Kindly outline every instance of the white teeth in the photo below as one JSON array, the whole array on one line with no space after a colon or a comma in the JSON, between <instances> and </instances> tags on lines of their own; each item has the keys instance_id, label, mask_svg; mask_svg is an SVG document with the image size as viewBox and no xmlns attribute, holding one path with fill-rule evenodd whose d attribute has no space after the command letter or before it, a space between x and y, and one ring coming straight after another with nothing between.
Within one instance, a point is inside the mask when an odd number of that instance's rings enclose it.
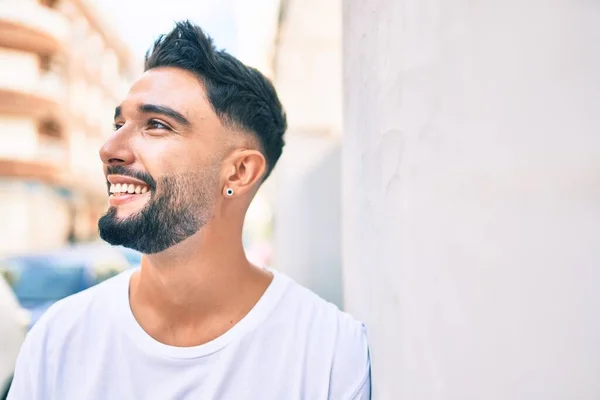
<instances>
[{"instance_id":1,"label":"white teeth","mask_svg":"<svg viewBox=\"0 0 600 400\"><path fill-rule=\"evenodd\" d=\"M109 189L109 193L114 194L126 194L124 193L133 194L143 194L148 192L149 190L147 186L138 185L130 184L124 184L126 183L121 184L117 183L118 184L111 184Z\"/></svg>"}]
</instances>

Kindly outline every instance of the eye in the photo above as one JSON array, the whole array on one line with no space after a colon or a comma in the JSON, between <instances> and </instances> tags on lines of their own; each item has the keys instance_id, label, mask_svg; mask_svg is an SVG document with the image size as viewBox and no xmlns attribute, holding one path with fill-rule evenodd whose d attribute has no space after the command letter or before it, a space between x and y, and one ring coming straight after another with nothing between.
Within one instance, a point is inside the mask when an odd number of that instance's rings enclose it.
<instances>
[{"instance_id":1,"label":"eye","mask_svg":"<svg viewBox=\"0 0 600 400\"><path fill-rule=\"evenodd\" d=\"M120 129L123 125L124 124L118 123L114 123L113 125L113 129L116 131Z\"/></svg>"},{"instance_id":2,"label":"eye","mask_svg":"<svg viewBox=\"0 0 600 400\"><path fill-rule=\"evenodd\" d=\"M170 130L171 129L169 126L158 120L150 120L148 123L148 129Z\"/></svg>"}]
</instances>

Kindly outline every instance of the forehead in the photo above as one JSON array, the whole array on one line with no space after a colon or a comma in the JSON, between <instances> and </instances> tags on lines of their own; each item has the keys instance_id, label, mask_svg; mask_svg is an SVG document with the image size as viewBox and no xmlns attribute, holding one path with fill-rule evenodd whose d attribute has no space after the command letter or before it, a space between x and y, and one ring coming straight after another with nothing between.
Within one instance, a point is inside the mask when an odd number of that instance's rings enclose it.
<instances>
[{"instance_id":1,"label":"forehead","mask_svg":"<svg viewBox=\"0 0 600 400\"><path fill-rule=\"evenodd\" d=\"M124 110L129 107L134 108L140 104L154 104L169 107L184 115L188 120L203 119L210 117L217 118L208 100L205 88L200 79L191 72L179 68L169 67L162 67L147 71L133 84L122 104Z\"/></svg>"}]
</instances>

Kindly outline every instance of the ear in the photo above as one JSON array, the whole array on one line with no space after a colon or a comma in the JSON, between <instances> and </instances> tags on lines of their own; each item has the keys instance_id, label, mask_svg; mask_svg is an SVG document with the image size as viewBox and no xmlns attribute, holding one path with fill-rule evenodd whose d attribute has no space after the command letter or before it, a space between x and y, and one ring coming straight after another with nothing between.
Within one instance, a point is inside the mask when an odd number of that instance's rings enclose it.
<instances>
[{"instance_id":1,"label":"ear","mask_svg":"<svg viewBox=\"0 0 600 400\"><path fill-rule=\"evenodd\" d=\"M262 180L267 168L267 163L263 154L256 150L244 149L235 151L230 157L231 162L229 168L227 168L227 175L225 180L225 184L222 190L224 196L229 198L244 195L248 193L253 193Z\"/></svg>"}]
</instances>

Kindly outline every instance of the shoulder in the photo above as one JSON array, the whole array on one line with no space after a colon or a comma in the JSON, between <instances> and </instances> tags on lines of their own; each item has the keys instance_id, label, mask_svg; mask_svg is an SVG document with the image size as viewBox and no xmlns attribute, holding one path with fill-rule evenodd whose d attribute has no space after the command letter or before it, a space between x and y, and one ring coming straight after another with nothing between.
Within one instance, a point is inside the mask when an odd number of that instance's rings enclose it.
<instances>
[{"instance_id":1,"label":"shoulder","mask_svg":"<svg viewBox=\"0 0 600 400\"><path fill-rule=\"evenodd\" d=\"M288 313L292 313L295 320L302 320L309 319L312 321L318 321L320 327L335 331L338 338L343 342L363 336L365 330L363 323L357 320L348 313L341 310L334 304L325 300L310 290L284 275L278 273L286 282L287 286L285 295L281 301L283 306Z\"/></svg>"},{"instance_id":2,"label":"shoulder","mask_svg":"<svg viewBox=\"0 0 600 400\"><path fill-rule=\"evenodd\" d=\"M331 374L330 379L330 392L335 394L334 398L364 399L363 393L370 393L370 360L367 333L365 325L346 312L342 311L335 305L323 299L308 289L287 278L289 282L287 291L282 301L294 322L301 329L307 329L306 334L310 336L322 346L326 353L330 351Z\"/></svg>"},{"instance_id":3,"label":"shoulder","mask_svg":"<svg viewBox=\"0 0 600 400\"><path fill-rule=\"evenodd\" d=\"M285 306L289 311L293 310L294 318L302 320L307 319L319 322L318 326L325 329L334 331L338 339L343 342L362 336L364 331L364 325L348 313L340 310L338 306L325 300L307 288L286 277L288 284L285 296L282 300Z\"/></svg>"},{"instance_id":4,"label":"shoulder","mask_svg":"<svg viewBox=\"0 0 600 400\"><path fill-rule=\"evenodd\" d=\"M45 398L50 384L51 377L60 367L62 356L72 349L71 344L85 335L80 334L96 330L106 322L101 316L109 316L114 309L116 294L121 291L126 283L128 271L86 290L56 302L48 309L29 331L21 348L15 369L14 377L9 398L19 399L26 398ZM91 349L88 342L86 348Z\"/></svg>"},{"instance_id":5,"label":"shoulder","mask_svg":"<svg viewBox=\"0 0 600 400\"><path fill-rule=\"evenodd\" d=\"M71 331L83 322L86 318L97 318L99 314L110 312L114 307L116 295L125 284L124 280L127 280L132 271L126 271L120 274L94 286L85 290L60 300L53 304L42 316L37 323L33 326L28 335L31 336L31 340L43 340L47 342L51 339L59 341L65 337Z\"/></svg>"}]
</instances>

